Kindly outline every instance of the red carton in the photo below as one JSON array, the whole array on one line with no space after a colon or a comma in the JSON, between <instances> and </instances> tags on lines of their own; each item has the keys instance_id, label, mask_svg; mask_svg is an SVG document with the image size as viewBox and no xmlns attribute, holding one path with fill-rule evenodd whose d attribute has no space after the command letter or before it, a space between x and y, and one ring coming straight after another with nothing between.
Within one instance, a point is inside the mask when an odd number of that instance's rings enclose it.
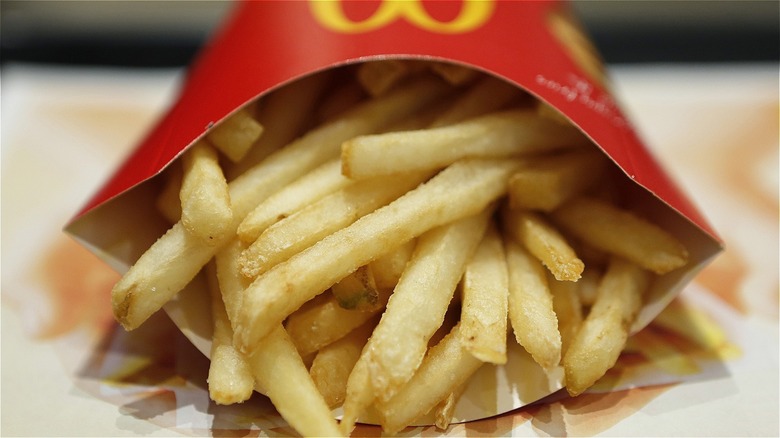
<instances>
[{"instance_id":1,"label":"red carton","mask_svg":"<svg viewBox=\"0 0 780 438\"><path fill-rule=\"evenodd\" d=\"M385 58L437 59L469 67L506 79L559 111L581 130L617 164L636 189L646 215L678 237L690 251L691 264L663 276L652 289L633 330L646 326L721 249L721 242L707 222L648 152L610 93L606 76L594 49L572 19L566 2L456 1L383 1L342 1L246 2L237 4L234 13L193 64L174 105L126 161L66 227L66 231L122 273L167 227L153 207L157 188L155 177L212 127L249 102L285 84L311 74L343 65ZM523 395L509 391L511 371L491 379L496 401L489 408L468 406L455 413L456 420L480 419L530 403L560 387L560 378L551 375L549 388ZM191 293L187 301L170 302L165 309L199 349L208 355L211 329L206 318L200 318L205 294Z\"/></svg>"}]
</instances>

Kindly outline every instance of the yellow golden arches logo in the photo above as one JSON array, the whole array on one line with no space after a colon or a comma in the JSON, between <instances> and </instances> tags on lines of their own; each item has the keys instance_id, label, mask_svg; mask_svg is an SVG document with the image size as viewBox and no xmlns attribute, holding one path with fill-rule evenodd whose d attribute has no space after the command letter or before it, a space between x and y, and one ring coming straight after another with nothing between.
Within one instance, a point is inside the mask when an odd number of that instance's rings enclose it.
<instances>
[{"instance_id":1,"label":"yellow golden arches logo","mask_svg":"<svg viewBox=\"0 0 780 438\"><path fill-rule=\"evenodd\" d=\"M310 0L311 11L316 19L325 27L331 30L344 33L363 33L379 29L398 19L402 18L418 27L432 32L450 34L469 32L483 25L491 16L495 7L494 0L461 0L461 10L455 18L446 22L439 21L428 14L420 0L382 0L376 11L369 17L361 21L353 21L344 14L340 0Z\"/></svg>"}]
</instances>

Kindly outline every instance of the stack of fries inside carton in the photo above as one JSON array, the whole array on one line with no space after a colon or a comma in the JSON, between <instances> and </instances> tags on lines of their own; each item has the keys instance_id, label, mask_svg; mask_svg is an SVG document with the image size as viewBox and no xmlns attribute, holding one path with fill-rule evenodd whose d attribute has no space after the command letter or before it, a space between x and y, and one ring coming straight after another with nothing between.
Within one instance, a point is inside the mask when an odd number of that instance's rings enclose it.
<instances>
[{"instance_id":1,"label":"stack of fries inside carton","mask_svg":"<svg viewBox=\"0 0 780 438\"><path fill-rule=\"evenodd\" d=\"M190 297L179 292L197 283L209 292L210 321L208 390L214 403L239 404L258 392L268 397L283 418L303 436L349 436L357 421L378 422L386 433L395 433L425 417L446 428L473 375L482 369L508 366L508 349L521 348L550 380L549 393L564 386L573 397L588 389L616 363L651 292L663 278L691 267L691 248L674 232L644 213L632 182L594 142L557 110L509 81L471 67L440 60L395 57L351 63L306 75L247 102L208 130L147 184L155 203L154 213L166 219L168 228L137 258L111 292L114 314L123 327L131 331L172 300L185 303Z\"/></svg>"}]
</instances>

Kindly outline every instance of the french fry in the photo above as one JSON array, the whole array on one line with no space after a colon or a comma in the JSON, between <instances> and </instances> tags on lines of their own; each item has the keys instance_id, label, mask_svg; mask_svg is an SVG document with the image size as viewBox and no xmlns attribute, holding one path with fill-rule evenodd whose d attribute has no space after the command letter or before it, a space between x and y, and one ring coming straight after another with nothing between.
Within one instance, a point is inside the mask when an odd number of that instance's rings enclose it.
<instances>
[{"instance_id":1,"label":"french fry","mask_svg":"<svg viewBox=\"0 0 780 438\"><path fill-rule=\"evenodd\" d=\"M248 278L254 278L271 268L312 245L333 232L347 226L363 216L392 201L417 186L429 177L430 173L412 173L390 177L384 176L348 185L267 228L241 255L242 274Z\"/></svg>"},{"instance_id":2,"label":"french fry","mask_svg":"<svg viewBox=\"0 0 780 438\"><path fill-rule=\"evenodd\" d=\"M668 232L656 225L630 212L594 198L580 197L564 204L552 213L554 221L570 233L593 247L630 260L642 267L658 274L663 274L679 268L687 263L689 255L684 245Z\"/></svg>"},{"instance_id":3,"label":"french fry","mask_svg":"<svg viewBox=\"0 0 780 438\"><path fill-rule=\"evenodd\" d=\"M271 329L304 303L353 271L394 247L420 235L428 230L456 219L476 214L505 193L507 177L519 166L517 160L465 160L449 167L425 183L389 204L363 217L351 225L328 236L307 249L260 276L247 288L233 341L244 353L249 352Z\"/></svg>"},{"instance_id":4,"label":"french fry","mask_svg":"<svg viewBox=\"0 0 780 438\"><path fill-rule=\"evenodd\" d=\"M377 310L384 305L380 299L380 292L376 284L370 264L361 267L332 286L331 291L341 307L349 310L366 311L373 311Z\"/></svg>"},{"instance_id":5,"label":"french fry","mask_svg":"<svg viewBox=\"0 0 780 438\"><path fill-rule=\"evenodd\" d=\"M468 381L462 384L455 390L447 395L445 399L438 403L434 409L434 423L437 428L441 430L446 430L451 422L458 402L465 391L468 384Z\"/></svg>"},{"instance_id":6,"label":"french fry","mask_svg":"<svg viewBox=\"0 0 780 438\"><path fill-rule=\"evenodd\" d=\"M239 239L233 238L214 257L217 278L223 301L229 319L233 328L239 310L242 304L242 294L248 283L244 277L240 275L240 269L239 258L240 254L243 249Z\"/></svg>"},{"instance_id":7,"label":"french fry","mask_svg":"<svg viewBox=\"0 0 780 438\"><path fill-rule=\"evenodd\" d=\"M509 276L509 317L516 339L542 368L550 370L559 364L561 357L561 338L558 328L558 321L553 309L552 296L547 282L546 271L542 264L523 247L512 239L505 239L505 244Z\"/></svg>"},{"instance_id":8,"label":"french fry","mask_svg":"<svg viewBox=\"0 0 780 438\"><path fill-rule=\"evenodd\" d=\"M384 431L389 434L396 433L415 420L429 411L464 384L469 377L481 367L483 363L468 352L460 343L461 338L457 327L429 352L412 379L401 388L392 399L378 405L382 420L382 426Z\"/></svg>"},{"instance_id":9,"label":"french fry","mask_svg":"<svg viewBox=\"0 0 780 438\"><path fill-rule=\"evenodd\" d=\"M348 378L345 397L343 405L343 415L340 424L340 429L345 436L349 436L353 430L358 419L365 409L373 403L374 395L370 380L370 374L368 364L368 355L361 353Z\"/></svg>"},{"instance_id":10,"label":"french fry","mask_svg":"<svg viewBox=\"0 0 780 438\"><path fill-rule=\"evenodd\" d=\"M203 141L199 141L190 148L182 157L183 169L183 177L180 191L181 209L181 222L185 229L206 242L216 244L225 240L229 235L231 225L233 218L227 182L218 161L217 153L212 147Z\"/></svg>"},{"instance_id":11,"label":"french fry","mask_svg":"<svg viewBox=\"0 0 780 438\"><path fill-rule=\"evenodd\" d=\"M482 241L471 259L466 266L461 285L462 293L462 301L459 333L461 337L460 342L464 348L481 361L497 364L506 364L508 293L508 277L506 259L500 234L492 223L488 228Z\"/></svg>"},{"instance_id":12,"label":"french fry","mask_svg":"<svg viewBox=\"0 0 780 438\"><path fill-rule=\"evenodd\" d=\"M508 234L519 242L551 272L560 281L578 281L584 268L584 264L577 256L574 250L560 233L540 215L529 211L505 209L503 217L504 227Z\"/></svg>"},{"instance_id":13,"label":"french fry","mask_svg":"<svg viewBox=\"0 0 780 438\"><path fill-rule=\"evenodd\" d=\"M213 261L206 266L210 297L213 333L210 354L210 363L207 381L210 398L219 404L224 405L243 402L251 397L255 384L249 365L245 357L235 349L232 343L233 330L227 314L217 279L216 266Z\"/></svg>"},{"instance_id":14,"label":"french fry","mask_svg":"<svg viewBox=\"0 0 780 438\"><path fill-rule=\"evenodd\" d=\"M304 436L324 436L332 437L343 436L327 404L319 392L302 360L285 330L279 324L263 341L248 359L254 378L264 394L268 396L279 413L293 428Z\"/></svg>"},{"instance_id":15,"label":"french fry","mask_svg":"<svg viewBox=\"0 0 780 438\"><path fill-rule=\"evenodd\" d=\"M380 256L369 264L376 286L381 289L394 289L398 282L408 262L411 258L413 252L416 245L416 239L413 239Z\"/></svg>"},{"instance_id":16,"label":"french fry","mask_svg":"<svg viewBox=\"0 0 780 438\"><path fill-rule=\"evenodd\" d=\"M420 236L413 256L388 302L386 309L363 353L369 355L368 363L372 384L376 397L380 400L389 400L404 383L409 380L423 359L430 338L441 325L457 285L463 274L466 264L482 238L493 211L492 205L480 213L434 229ZM424 288L425 293L420 293L420 288ZM426 309L422 313L417 309Z\"/></svg>"},{"instance_id":17,"label":"french fry","mask_svg":"<svg viewBox=\"0 0 780 438\"><path fill-rule=\"evenodd\" d=\"M377 96L382 95L402 80L412 74L421 71L425 64L409 60L391 59L377 60L379 61L365 62L358 67L356 76L358 81L362 86L370 95Z\"/></svg>"},{"instance_id":18,"label":"french fry","mask_svg":"<svg viewBox=\"0 0 780 438\"><path fill-rule=\"evenodd\" d=\"M511 208L537 210L548 212L553 210L569 199L584 192L594 186L605 170L607 165L607 160L599 151L585 149L536 158L528 161L509 181L509 200Z\"/></svg>"},{"instance_id":19,"label":"french fry","mask_svg":"<svg viewBox=\"0 0 780 438\"><path fill-rule=\"evenodd\" d=\"M519 88L503 80L490 76L485 76L475 84L445 110L439 114L429 127L434 128L452 124L501 109L511 102L517 99L524 94Z\"/></svg>"},{"instance_id":20,"label":"french fry","mask_svg":"<svg viewBox=\"0 0 780 438\"><path fill-rule=\"evenodd\" d=\"M249 243L254 242L264 230L276 222L289 216L329 194L346 187L350 181L340 173L340 162L339 158L334 158L296 180L278 191L261 203L244 218L237 231L241 241Z\"/></svg>"},{"instance_id":21,"label":"french fry","mask_svg":"<svg viewBox=\"0 0 780 438\"><path fill-rule=\"evenodd\" d=\"M591 386L613 366L625 346L630 327L642 304L642 296L650 280L650 274L635 264L614 256L600 283L596 300L563 358L566 386L568 393L575 397Z\"/></svg>"},{"instance_id":22,"label":"french fry","mask_svg":"<svg viewBox=\"0 0 780 438\"><path fill-rule=\"evenodd\" d=\"M561 347L562 355L565 355L566 351L579 330L583 320L582 306L578 290L579 288L579 282L561 281L554 278L553 274L548 274L548 283L553 299L553 309L558 320L558 327L561 337Z\"/></svg>"},{"instance_id":23,"label":"french fry","mask_svg":"<svg viewBox=\"0 0 780 438\"><path fill-rule=\"evenodd\" d=\"M491 158L543 152L578 145L586 141L584 136L574 128L566 129L560 127L557 123L539 118L530 110L511 110L482 116L448 126L430 129L359 136L345 142L342 147L342 173L354 179L406 172L439 169L461 159L471 157Z\"/></svg>"},{"instance_id":24,"label":"french fry","mask_svg":"<svg viewBox=\"0 0 780 438\"><path fill-rule=\"evenodd\" d=\"M232 161L237 162L243 159L252 146L263 133L263 126L253 116L250 108L245 107L232 114L210 130L206 137L209 142Z\"/></svg>"},{"instance_id":25,"label":"french fry","mask_svg":"<svg viewBox=\"0 0 780 438\"><path fill-rule=\"evenodd\" d=\"M376 318L373 318L368 322L354 330L344 337L318 351L309 370L312 379L330 408L340 407L344 400L346 395L347 381L351 372L360 356L362 350L376 324Z\"/></svg>"},{"instance_id":26,"label":"french fry","mask_svg":"<svg viewBox=\"0 0 780 438\"><path fill-rule=\"evenodd\" d=\"M647 327L628 338L626 342L625 350L632 350L637 352L643 356L655 366L672 375L688 375L700 372L700 368L692 358L681 351L672 344L666 341L649 327Z\"/></svg>"},{"instance_id":27,"label":"french fry","mask_svg":"<svg viewBox=\"0 0 780 438\"><path fill-rule=\"evenodd\" d=\"M444 79L449 83L455 85L462 85L468 83L478 76L477 71L469 67L451 63L430 63L429 68L438 75Z\"/></svg>"},{"instance_id":28,"label":"french fry","mask_svg":"<svg viewBox=\"0 0 780 438\"><path fill-rule=\"evenodd\" d=\"M595 268L590 265L587 265L580 279L576 282L577 288L578 298L583 307L591 307L595 301L598 289L598 284L603 273L602 269Z\"/></svg>"},{"instance_id":29,"label":"french fry","mask_svg":"<svg viewBox=\"0 0 780 438\"><path fill-rule=\"evenodd\" d=\"M312 300L289 316L285 326L292 340L302 357L306 357L324 347L340 339L369 320L383 308L389 297L391 290L379 290L378 304L377 309L370 311L361 311L344 309L335 297L329 294L323 294Z\"/></svg>"}]
</instances>

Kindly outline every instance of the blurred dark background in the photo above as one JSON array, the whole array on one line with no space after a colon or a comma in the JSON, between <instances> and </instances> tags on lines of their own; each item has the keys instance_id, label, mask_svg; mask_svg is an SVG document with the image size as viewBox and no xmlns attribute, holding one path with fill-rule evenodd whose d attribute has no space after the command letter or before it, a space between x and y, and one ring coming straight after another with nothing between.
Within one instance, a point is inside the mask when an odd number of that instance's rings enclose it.
<instances>
[{"instance_id":1,"label":"blurred dark background","mask_svg":"<svg viewBox=\"0 0 780 438\"><path fill-rule=\"evenodd\" d=\"M71 1L1 0L0 5L0 63L17 61L78 65L157 67L185 66L232 7L228 1ZM778 62L780 54L780 1L582 1L573 3L574 8L608 64L643 63Z\"/></svg>"}]
</instances>

